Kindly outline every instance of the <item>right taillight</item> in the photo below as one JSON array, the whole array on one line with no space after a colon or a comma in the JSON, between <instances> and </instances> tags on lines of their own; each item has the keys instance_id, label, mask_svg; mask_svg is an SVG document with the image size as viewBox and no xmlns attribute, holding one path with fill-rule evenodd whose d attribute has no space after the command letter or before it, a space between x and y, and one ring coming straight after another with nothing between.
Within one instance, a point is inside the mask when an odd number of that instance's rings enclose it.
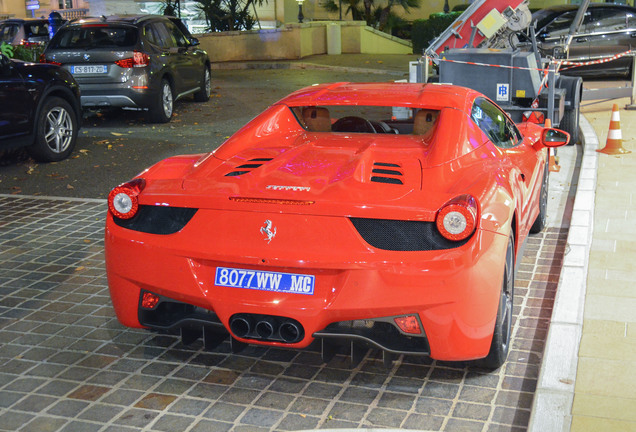
<instances>
[{"instance_id":1,"label":"right taillight","mask_svg":"<svg viewBox=\"0 0 636 432\"><path fill-rule=\"evenodd\" d=\"M149 55L141 52L135 51L133 53L133 57L119 60L114 63L123 68L144 67L148 65L150 61Z\"/></svg>"},{"instance_id":2,"label":"right taillight","mask_svg":"<svg viewBox=\"0 0 636 432\"><path fill-rule=\"evenodd\" d=\"M453 241L460 241L469 237L475 231L477 220L477 204L475 198L469 195L462 195L453 199L444 205L438 212L436 218L436 224L439 231L446 239Z\"/></svg>"}]
</instances>

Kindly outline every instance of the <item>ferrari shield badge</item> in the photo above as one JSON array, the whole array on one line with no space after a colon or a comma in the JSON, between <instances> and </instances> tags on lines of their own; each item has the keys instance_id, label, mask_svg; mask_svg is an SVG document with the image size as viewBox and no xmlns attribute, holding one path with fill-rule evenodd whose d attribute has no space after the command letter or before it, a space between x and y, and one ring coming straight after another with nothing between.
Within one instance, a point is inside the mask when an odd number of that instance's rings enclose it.
<instances>
[{"instance_id":1,"label":"ferrari shield badge","mask_svg":"<svg viewBox=\"0 0 636 432\"><path fill-rule=\"evenodd\" d=\"M270 243L273 238L275 237L276 233L276 229L277 228L273 227L273 224L271 220L267 220L264 222L264 226L260 228L260 232L264 235L264 240Z\"/></svg>"}]
</instances>

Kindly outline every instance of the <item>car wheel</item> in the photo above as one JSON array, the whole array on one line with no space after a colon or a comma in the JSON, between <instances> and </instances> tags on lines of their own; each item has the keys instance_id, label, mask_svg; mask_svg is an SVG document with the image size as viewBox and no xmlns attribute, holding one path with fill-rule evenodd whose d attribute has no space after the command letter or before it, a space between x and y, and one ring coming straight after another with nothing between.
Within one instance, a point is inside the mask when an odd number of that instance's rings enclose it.
<instances>
[{"instance_id":1,"label":"car wheel","mask_svg":"<svg viewBox=\"0 0 636 432\"><path fill-rule=\"evenodd\" d=\"M157 101L154 106L150 108L150 113L151 121L155 123L165 123L169 122L173 114L174 102L172 88L168 80L164 78L161 83L160 90Z\"/></svg>"},{"instance_id":2,"label":"car wheel","mask_svg":"<svg viewBox=\"0 0 636 432\"><path fill-rule=\"evenodd\" d=\"M73 150L76 142L78 130L77 120L77 116L71 105L64 99L57 97L51 97L46 99L42 105L36 121L36 136L33 144L27 148L28 153L35 159L39 161L48 162L60 161L68 157Z\"/></svg>"},{"instance_id":3,"label":"car wheel","mask_svg":"<svg viewBox=\"0 0 636 432\"><path fill-rule=\"evenodd\" d=\"M549 155L546 161L540 194L539 205L540 211L531 228L530 227L530 232L534 234L541 232L545 228L547 221L547 205L548 197L549 175Z\"/></svg>"},{"instance_id":4,"label":"car wheel","mask_svg":"<svg viewBox=\"0 0 636 432\"><path fill-rule=\"evenodd\" d=\"M513 298L514 292L514 269L515 265L514 250L514 236L510 235L506 253L504 275L496 319L490 350L486 357L475 362L477 366L493 370L498 368L505 363L510 348L512 328Z\"/></svg>"},{"instance_id":5,"label":"car wheel","mask_svg":"<svg viewBox=\"0 0 636 432\"><path fill-rule=\"evenodd\" d=\"M202 86L201 90L194 94L194 100L197 102L205 102L209 100L211 92L211 77L210 70L205 66L203 77Z\"/></svg>"}]
</instances>

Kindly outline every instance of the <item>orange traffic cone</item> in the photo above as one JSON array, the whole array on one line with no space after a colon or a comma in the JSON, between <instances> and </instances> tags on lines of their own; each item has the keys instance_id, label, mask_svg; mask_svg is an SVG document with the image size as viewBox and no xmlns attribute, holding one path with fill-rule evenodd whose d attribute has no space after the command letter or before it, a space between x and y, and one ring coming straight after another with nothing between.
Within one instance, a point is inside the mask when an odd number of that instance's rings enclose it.
<instances>
[{"instance_id":1,"label":"orange traffic cone","mask_svg":"<svg viewBox=\"0 0 636 432\"><path fill-rule=\"evenodd\" d=\"M550 148L549 150L548 148L549 156L549 171L552 172L559 172L561 167L558 164L558 160L556 156L556 149L554 148ZM545 121L544 127L548 128L552 128L551 119L547 118Z\"/></svg>"},{"instance_id":2,"label":"orange traffic cone","mask_svg":"<svg viewBox=\"0 0 636 432\"><path fill-rule=\"evenodd\" d=\"M620 118L618 105L614 103L612 112L606 145L603 149L597 150L597 152L601 152L606 154L613 155L631 153L629 150L625 150L622 146L622 135L620 125Z\"/></svg>"}]
</instances>

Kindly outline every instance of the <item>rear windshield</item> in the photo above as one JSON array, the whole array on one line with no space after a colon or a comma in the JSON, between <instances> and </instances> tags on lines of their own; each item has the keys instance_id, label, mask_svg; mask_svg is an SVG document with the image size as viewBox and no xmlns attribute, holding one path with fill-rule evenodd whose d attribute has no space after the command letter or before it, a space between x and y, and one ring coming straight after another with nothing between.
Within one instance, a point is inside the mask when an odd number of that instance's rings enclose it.
<instances>
[{"instance_id":1,"label":"rear windshield","mask_svg":"<svg viewBox=\"0 0 636 432\"><path fill-rule=\"evenodd\" d=\"M93 26L72 27L60 29L50 44L48 48L57 49L65 49L69 48L74 49L109 48L131 48L136 45L138 38L138 32L136 28L132 27L120 27L112 26L97 25Z\"/></svg>"},{"instance_id":2,"label":"rear windshield","mask_svg":"<svg viewBox=\"0 0 636 432\"><path fill-rule=\"evenodd\" d=\"M310 132L376 133L396 135L427 135L433 133L440 113L438 110L422 109L415 109L404 107L380 106L326 106L303 106L291 107L292 111L301 125Z\"/></svg>"},{"instance_id":3,"label":"rear windshield","mask_svg":"<svg viewBox=\"0 0 636 432\"><path fill-rule=\"evenodd\" d=\"M48 37L49 33L48 24L42 23L25 23L24 26L25 34L26 38L39 37Z\"/></svg>"}]
</instances>

